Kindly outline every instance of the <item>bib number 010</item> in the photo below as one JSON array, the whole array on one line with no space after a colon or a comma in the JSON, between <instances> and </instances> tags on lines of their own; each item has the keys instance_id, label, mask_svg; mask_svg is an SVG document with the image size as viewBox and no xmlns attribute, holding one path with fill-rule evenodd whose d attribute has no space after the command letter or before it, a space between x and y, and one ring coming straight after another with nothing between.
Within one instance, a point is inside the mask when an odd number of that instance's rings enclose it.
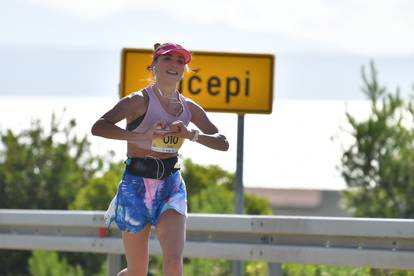
<instances>
[{"instance_id":1,"label":"bib number 010","mask_svg":"<svg viewBox=\"0 0 414 276\"><path fill-rule=\"evenodd\" d=\"M166 136L163 138L163 142L166 144L177 144L179 140L179 137L175 136Z\"/></svg>"}]
</instances>

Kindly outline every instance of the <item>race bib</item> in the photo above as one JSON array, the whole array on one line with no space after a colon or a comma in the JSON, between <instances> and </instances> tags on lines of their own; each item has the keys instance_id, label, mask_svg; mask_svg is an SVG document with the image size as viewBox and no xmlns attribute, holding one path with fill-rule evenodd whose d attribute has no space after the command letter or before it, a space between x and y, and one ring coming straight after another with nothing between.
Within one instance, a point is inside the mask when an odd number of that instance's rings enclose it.
<instances>
[{"instance_id":1,"label":"race bib","mask_svg":"<svg viewBox=\"0 0 414 276\"><path fill-rule=\"evenodd\" d=\"M182 145L184 141L184 138L181 138L176 136L170 135L169 135L162 137L153 139L152 142L152 148L151 146L152 151L164 153L177 153L179 149Z\"/></svg>"}]
</instances>

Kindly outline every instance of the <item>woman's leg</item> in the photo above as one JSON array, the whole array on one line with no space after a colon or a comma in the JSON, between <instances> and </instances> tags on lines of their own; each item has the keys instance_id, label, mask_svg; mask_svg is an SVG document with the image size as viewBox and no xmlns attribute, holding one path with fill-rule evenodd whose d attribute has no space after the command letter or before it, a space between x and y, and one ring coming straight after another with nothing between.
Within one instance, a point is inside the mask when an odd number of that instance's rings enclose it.
<instances>
[{"instance_id":1,"label":"woman's leg","mask_svg":"<svg viewBox=\"0 0 414 276\"><path fill-rule=\"evenodd\" d=\"M117 276L146 276L148 269L148 241L151 228L151 224L147 224L143 230L138 233L134 233L122 232L122 236L127 263L127 269L122 270Z\"/></svg>"},{"instance_id":2,"label":"woman's leg","mask_svg":"<svg viewBox=\"0 0 414 276\"><path fill-rule=\"evenodd\" d=\"M156 231L158 239L160 243L163 254L163 268L164 276L181 276L183 269L183 253L185 238L185 217L174 210L170 209L163 213L156 227Z\"/></svg>"}]
</instances>

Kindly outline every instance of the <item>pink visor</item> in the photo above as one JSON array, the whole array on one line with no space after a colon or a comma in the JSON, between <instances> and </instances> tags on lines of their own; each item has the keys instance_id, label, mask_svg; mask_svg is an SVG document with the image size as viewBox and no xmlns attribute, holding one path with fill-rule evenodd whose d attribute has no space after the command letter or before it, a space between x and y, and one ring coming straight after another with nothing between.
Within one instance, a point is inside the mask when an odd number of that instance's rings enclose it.
<instances>
[{"instance_id":1,"label":"pink visor","mask_svg":"<svg viewBox=\"0 0 414 276\"><path fill-rule=\"evenodd\" d=\"M177 53L181 55L184 59L185 64L188 64L191 60L191 56L190 52L183 48L181 45L172 43L166 43L162 45L154 52L153 56L153 60L154 60L160 56L163 55L171 53Z\"/></svg>"}]
</instances>

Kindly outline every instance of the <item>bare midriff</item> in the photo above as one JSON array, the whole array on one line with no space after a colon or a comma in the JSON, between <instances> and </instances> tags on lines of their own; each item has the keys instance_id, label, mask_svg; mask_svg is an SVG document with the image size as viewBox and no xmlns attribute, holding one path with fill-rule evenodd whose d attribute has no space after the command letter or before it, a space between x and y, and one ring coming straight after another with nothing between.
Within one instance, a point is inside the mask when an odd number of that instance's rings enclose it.
<instances>
[{"instance_id":1,"label":"bare midriff","mask_svg":"<svg viewBox=\"0 0 414 276\"><path fill-rule=\"evenodd\" d=\"M177 154L175 153L162 153L149 150L146 150L138 147L130 143L127 143L127 157L131 158L135 157L140 158L144 158L150 156L155 158L164 159L165 159L177 156Z\"/></svg>"}]
</instances>

